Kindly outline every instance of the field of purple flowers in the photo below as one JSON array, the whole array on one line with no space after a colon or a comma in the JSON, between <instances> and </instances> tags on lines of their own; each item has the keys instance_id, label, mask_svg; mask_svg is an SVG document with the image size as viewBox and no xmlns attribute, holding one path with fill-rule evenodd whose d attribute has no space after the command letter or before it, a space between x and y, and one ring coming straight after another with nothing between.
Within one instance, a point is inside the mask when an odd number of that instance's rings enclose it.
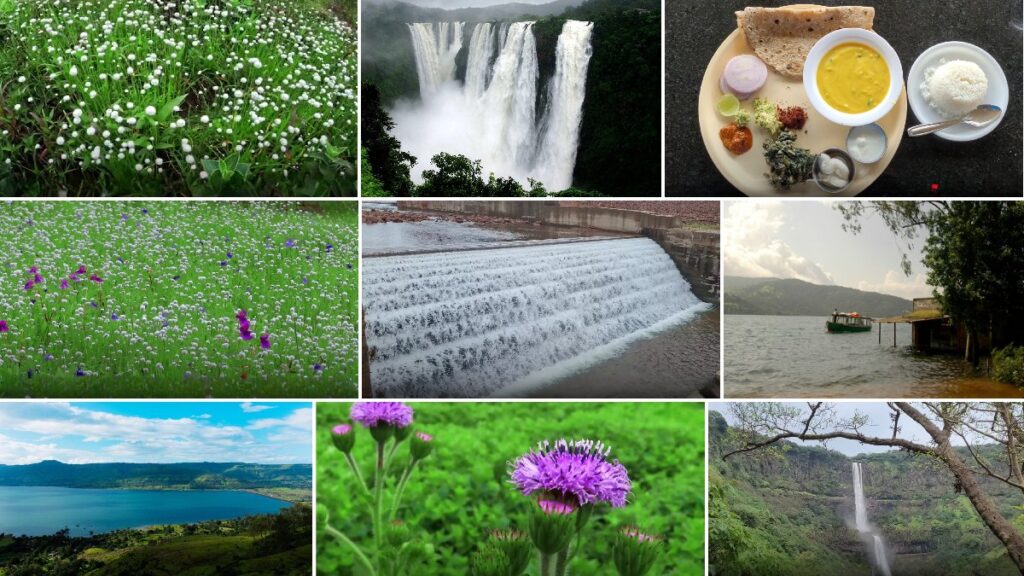
<instances>
[{"instance_id":1,"label":"field of purple flowers","mask_svg":"<svg viewBox=\"0 0 1024 576\"><path fill-rule=\"evenodd\" d=\"M358 352L358 224L355 203L235 202L8 202L0 205L0 343L0 397L354 397Z\"/></svg>"}]
</instances>

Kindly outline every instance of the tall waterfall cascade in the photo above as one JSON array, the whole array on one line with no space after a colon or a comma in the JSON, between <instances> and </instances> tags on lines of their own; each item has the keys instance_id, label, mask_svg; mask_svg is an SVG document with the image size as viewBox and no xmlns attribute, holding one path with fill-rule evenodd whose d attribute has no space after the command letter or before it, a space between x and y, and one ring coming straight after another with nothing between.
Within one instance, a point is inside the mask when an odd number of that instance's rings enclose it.
<instances>
[{"instance_id":1,"label":"tall waterfall cascade","mask_svg":"<svg viewBox=\"0 0 1024 576\"><path fill-rule=\"evenodd\" d=\"M539 379L554 381L621 352L623 345L685 322L709 306L698 299L663 248L646 237L571 243L544 243L531 246L369 258L362 264L367 344L375 351L370 374L375 393L387 397L479 397L500 393L504 385L513 387Z\"/></svg>"},{"instance_id":2,"label":"tall waterfall cascade","mask_svg":"<svg viewBox=\"0 0 1024 576\"><path fill-rule=\"evenodd\" d=\"M875 568L880 576L892 576L888 562L887 551L882 537L868 521L863 489L862 464L855 461L852 466L855 508L855 526L858 532L870 541L870 553Z\"/></svg>"},{"instance_id":3,"label":"tall waterfall cascade","mask_svg":"<svg viewBox=\"0 0 1024 576\"><path fill-rule=\"evenodd\" d=\"M467 48L464 80L460 83L457 77L458 54L463 50L464 22L409 23L424 114L441 116L437 124L424 126L421 118L416 123L416 131L400 134L423 165L437 152L463 153L474 160L481 159L486 173L493 171L499 177L511 176L526 186L530 177L541 182L552 192L571 187L578 147L589 62L592 54L591 41L593 22L565 21L557 41L554 73L551 78L540 79L533 22L495 23L484 22L473 25ZM451 142L438 142L437 131L452 132ZM396 117L399 132L403 132L403 114ZM539 86L546 86L546 92L539 93ZM538 110L538 102L543 102L543 109ZM436 148L440 144L451 149Z\"/></svg>"}]
</instances>

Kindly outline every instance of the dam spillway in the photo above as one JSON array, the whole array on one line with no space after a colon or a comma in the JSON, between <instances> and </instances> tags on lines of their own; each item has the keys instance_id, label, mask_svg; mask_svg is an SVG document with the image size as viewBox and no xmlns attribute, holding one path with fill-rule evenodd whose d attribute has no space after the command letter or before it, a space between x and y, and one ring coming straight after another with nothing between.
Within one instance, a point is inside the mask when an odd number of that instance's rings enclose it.
<instances>
[{"instance_id":1,"label":"dam spillway","mask_svg":"<svg viewBox=\"0 0 1024 576\"><path fill-rule=\"evenodd\" d=\"M683 323L710 306L700 301L660 245L646 238L621 239L368 258L363 263L363 295L367 345L374 351L370 369L375 395L382 397L474 397L501 395L502 390L529 382L540 385L615 353L616 346L662 329Z\"/></svg>"}]
</instances>

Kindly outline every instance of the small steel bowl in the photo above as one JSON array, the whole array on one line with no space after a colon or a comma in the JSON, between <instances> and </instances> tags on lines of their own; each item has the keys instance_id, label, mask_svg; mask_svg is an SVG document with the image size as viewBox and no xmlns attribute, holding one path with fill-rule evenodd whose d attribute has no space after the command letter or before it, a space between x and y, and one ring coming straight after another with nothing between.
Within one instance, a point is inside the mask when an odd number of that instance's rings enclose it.
<instances>
[{"instance_id":1,"label":"small steel bowl","mask_svg":"<svg viewBox=\"0 0 1024 576\"><path fill-rule=\"evenodd\" d=\"M855 170L855 163L851 157L846 151L835 148L831 148L823 151L816 155L812 171L813 180L816 185L823 191L830 194L837 194L842 192L851 185L856 175ZM838 158L846 164L849 170L849 178L844 186L837 188L830 185L820 179L820 170L821 154L825 154L831 158Z\"/></svg>"}]
</instances>

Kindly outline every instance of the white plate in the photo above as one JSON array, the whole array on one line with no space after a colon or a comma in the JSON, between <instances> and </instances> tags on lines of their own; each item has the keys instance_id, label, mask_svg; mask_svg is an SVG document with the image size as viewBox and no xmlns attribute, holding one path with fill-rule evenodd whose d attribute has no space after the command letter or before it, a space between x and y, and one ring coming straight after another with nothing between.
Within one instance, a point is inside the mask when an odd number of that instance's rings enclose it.
<instances>
[{"instance_id":1,"label":"white plate","mask_svg":"<svg viewBox=\"0 0 1024 576\"><path fill-rule=\"evenodd\" d=\"M979 129L962 124L936 132L936 136L947 140L963 142L979 139L992 132L1001 122L1006 113L1009 100L1009 91L1007 79L999 63L985 50L966 42L952 41L933 46L920 55L914 63L909 73L906 85L910 106L919 123L924 124L948 120L931 107L922 95L920 87L924 79L925 72L928 68L940 66L941 60L961 60L973 62L983 70L989 80L988 91L983 103L999 106L1003 111L1002 115L989 125Z\"/></svg>"}]
</instances>

